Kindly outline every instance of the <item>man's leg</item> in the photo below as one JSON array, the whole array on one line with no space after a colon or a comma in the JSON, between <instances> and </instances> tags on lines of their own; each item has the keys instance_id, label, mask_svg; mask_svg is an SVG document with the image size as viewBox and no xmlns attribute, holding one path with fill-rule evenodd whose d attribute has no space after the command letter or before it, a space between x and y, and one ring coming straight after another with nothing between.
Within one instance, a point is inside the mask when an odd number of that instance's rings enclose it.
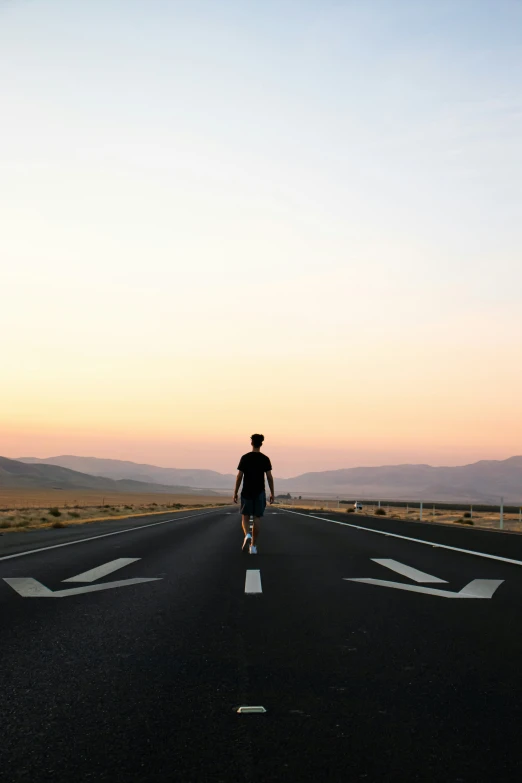
<instances>
[{"instance_id":1,"label":"man's leg","mask_svg":"<svg viewBox=\"0 0 522 783\"><path fill-rule=\"evenodd\" d=\"M256 545L259 536L260 524L260 517L254 517L253 519L252 538L252 545Z\"/></svg>"},{"instance_id":2,"label":"man's leg","mask_svg":"<svg viewBox=\"0 0 522 783\"><path fill-rule=\"evenodd\" d=\"M241 510L242 514L242 527L244 535L244 539L242 547L242 551L248 551L252 541L250 531L250 513L245 513L246 510L248 510L248 503L243 503Z\"/></svg>"},{"instance_id":3,"label":"man's leg","mask_svg":"<svg viewBox=\"0 0 522 783\"><path fill-rule=\"evenodd\" d=\"M260 520L264 513L266 505L266 496L264 490L256 499L254 503L253 530L252 528L252 545L256 545L259 537L260 527Z\"/></svg>"}]
</instances>

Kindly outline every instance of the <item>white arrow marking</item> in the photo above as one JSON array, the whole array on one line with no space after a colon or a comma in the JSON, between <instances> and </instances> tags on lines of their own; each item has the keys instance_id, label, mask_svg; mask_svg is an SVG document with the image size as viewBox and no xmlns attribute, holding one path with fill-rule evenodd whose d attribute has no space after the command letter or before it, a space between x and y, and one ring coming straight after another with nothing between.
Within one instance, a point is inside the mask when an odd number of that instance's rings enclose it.
<instances>
[{"instance_id":1,"label":"white arrow marking","mask_svg":"<svg viewBox=\"0 0 522 783\"><path fill-rule=\"evenodd\" d=\"M392 588L402 590L427 594L447 598L491 598L499 586L505 580L495 580L477 579L473 580L459 592L454 592L432 588L422 587L382 580L369 578L359 579L345 578L344 581L351 581Z\"/></svg>"},{"instance_id":2,"label":"white arrow marking","mask_svg":"<svg viewBox=\"0 0 522 783\"><path fill-rule=\"evenodd\" d=\"M401 563L393 559L380 559L372 558L373 561L381 565L407 577L418 583L447 583L447 581L425 573L419 570Z\"/></svg>"},{"instance_id":3,"label":"white arrow marking","mask_svg":"<svg viewBox=\"0 0 522 783\"><path fill-rule=\"evenodd\" d=\"M463 597L480 598L491 598L496 590L504 580L496 580L476 579L473 580L461 590L459 594Z\"/></svg>"},{"instance_id":4,"label":"white arrow marking","mask_svg":"<svg viewBox=\"0 0 522 783\"><path fill-rule=\"evenodd\" d=\"M250 594L258 594L262 593L261 579L260 574L260 570L246 570L245 589L245 593Z\"/></svg>"},{"instance_id":5,"label":"white arrow marking","mask_svg":"<svg viewBox=\"0 0 522 783\"><path fill-rule=\"evenodd\" d=\"M63 580L65 582L93 582L123 567L139 560L141 558L119 558L100 566L67 579Z\"/></svg>"},{"instance_id":6,"label":"white arrow marking","mask_svg":"<svg viewBox=\"0 0 522 783\"><path fill-rule=\"evenodd\" d=\"M54 597L55 595L50 589L34 579L30 578L4 578L4 581L8 584L21 595L24 597Z\"/></svg>"},{"instance_id":7,"label":"white arrow marking","mask_svg":"<svg viewBox=\"0 0 522 783\"><path fill-rule=\"evenodd\" d=\"M23 597L59 598L93 592L106 590L126 586L153 581L159 581L159 578L136 578L83 587L52 591L36 580L31 578L4 578L4 581Z\"/></svg>"}]
</instances>

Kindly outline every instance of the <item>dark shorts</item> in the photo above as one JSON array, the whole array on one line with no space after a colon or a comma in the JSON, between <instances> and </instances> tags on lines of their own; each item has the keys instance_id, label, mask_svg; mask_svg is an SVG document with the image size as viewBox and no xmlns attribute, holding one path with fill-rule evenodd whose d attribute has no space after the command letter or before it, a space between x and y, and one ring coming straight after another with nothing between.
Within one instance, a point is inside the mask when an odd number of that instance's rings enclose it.
<instances>
[{"instance_id":1,"label":"dark shorts","mask_svg":"<svg viewBox=\"0 0 522 783\"><path fill-rule=\"evenodd\" d=\"M246 498L241 495L241 514L257 517L262 517L266 506L266 493L263 492L253 498Z\"/></svg>"}]
</instances>

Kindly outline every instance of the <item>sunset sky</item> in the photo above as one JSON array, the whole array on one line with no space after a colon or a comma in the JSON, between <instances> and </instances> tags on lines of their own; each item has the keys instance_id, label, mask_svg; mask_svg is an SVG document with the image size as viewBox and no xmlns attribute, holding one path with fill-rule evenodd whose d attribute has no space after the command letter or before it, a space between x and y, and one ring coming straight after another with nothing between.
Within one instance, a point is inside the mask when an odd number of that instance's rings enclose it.
<instances>
[{"instance_id":1,"label":"sunset sky","mask_svg":"<svg viewBox=\"0 0 522 783\"><path fill-rule=\"evenodd\" d=\"M0 3L0 326L2 338L0 381L0 454L7 457L76 454L233 472L252 432L262 432L277 475L289 476L309 470L409 462L452 465L522 454L522 4L516 0L116 0L12 0Z\"/></svg>"}]
</instances>

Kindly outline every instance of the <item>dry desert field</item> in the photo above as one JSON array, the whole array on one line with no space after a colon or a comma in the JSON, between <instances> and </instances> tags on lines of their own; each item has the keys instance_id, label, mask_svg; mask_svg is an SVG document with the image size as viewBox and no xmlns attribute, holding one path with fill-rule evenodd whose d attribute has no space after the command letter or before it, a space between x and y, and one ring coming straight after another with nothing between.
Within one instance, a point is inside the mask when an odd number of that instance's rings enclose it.
<instances>
[{"instance_id":1,"label":"dry desert field","mask_svg":"<svg viewBox=\"0 0 522 783\"><path fill-rule=\"evenodd\" d=\"M486 512L466 510L439 509L424 504L421 521L426 522L471 526L495 530L499 529L500 519L498 509ZM419 521L419 503L414 504L410 507L395 507L382 503L380 512L377 504L363 504L363 510L356 513L358 517L373 517L380 513L384 519ZM280 504L290 508L308 510L321 514L333 511L343 513L354 513L353 505L338 504L336 500L308 500L297 500ZM504 513L504 530L522 533L522 511L516 513Z\"/></svg>"},{"instance_id":2,"label":"dry desert field","mask_svg":"<svg viewBox=\"0 0 522 783\"><path fill-rule=\"evenodd\" d=\"M105 519L162 513L170 510L191 509L229 505L232 499L215 495L189 495L154 493L147 494L115 493L103 493L83 490L25 490L0 488L0 532L18 531L49 527L61 527Z\"/></svg>"}]
</instances>

